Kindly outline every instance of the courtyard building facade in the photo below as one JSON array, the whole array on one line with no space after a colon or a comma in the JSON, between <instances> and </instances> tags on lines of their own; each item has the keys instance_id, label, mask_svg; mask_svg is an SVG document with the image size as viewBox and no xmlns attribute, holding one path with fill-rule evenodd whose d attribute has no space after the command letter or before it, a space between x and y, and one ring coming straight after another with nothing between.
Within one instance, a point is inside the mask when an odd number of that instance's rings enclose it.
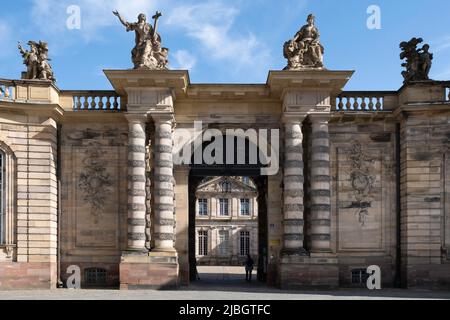
<instances>
[{"instance_id":1,"label":"courtyard building facade","mask_svg":"<svg viewBox=\"0 0 450 320\"><path fill-rule=\"evenodd\" d=\"M247 255L250 254L254 260L258 261L258 204L257 199L258 195L256 187L249 177L209 177L202 182L196 192L196 217L195 221L196 237L196 257L197 265L208 265L243 266Z\"/></svg>"}]
</instances>

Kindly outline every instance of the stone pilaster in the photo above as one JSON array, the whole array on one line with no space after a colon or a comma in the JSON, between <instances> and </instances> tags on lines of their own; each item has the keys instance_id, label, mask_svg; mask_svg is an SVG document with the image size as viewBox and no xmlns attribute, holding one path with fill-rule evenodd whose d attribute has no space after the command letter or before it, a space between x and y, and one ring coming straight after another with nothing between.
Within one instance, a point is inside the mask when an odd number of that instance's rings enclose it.
<instances>
[{"instance_id":1,"label":"stone pilaster","mask_svg":"<svg viewBox=\"0 0 450 320\"><path fill-rule=\"evenodd\" d=\"M146 168L145 164L146 160L146 126L147 116L144 114L126 114L129 124L128 168L128 245L127 249L130 251L146 251L145 244L146 238L145 234L146 222Z\"/></svg>"},{"instance_id":2,"label":"stone pilaster","mask_svg":"<svg viewBox=\"0 0 450 320\"><path fill-rule=\"evenodd\" d=\"M303 143L302 122L304 118L299 116L292 116L284 118L285 134L284 165L284 207L283 222L284 228L283 247L282 254L298 254L303 255L306 253L303 240L304 238L304 215L303 217L304 209L304 180Z\"/></svg>"},{"instance_id":3,"label":"stone pilaster","mask_svg":"<svg viewBox=\"0 0 450 320\"><path fill-rule=\"evenodd\" d=\"M331 246L330 242L331 232L331 191L330 168L330 148L328 124L329 119L329 115L311 115L310 119L311 123L310 158L310 207L309 228L310 252L331 252Z\"/></svg>"},{"instance_id":4,"label":"stone pilaster","mask_svg":"<svg viewBox=\"0 0 450 320\"><path fill-rule=\"evenodd\" d=\"M155 141L154 186L155 224L154 228L155 246L154 251L175 251L174 246L174 192L173 159L172 151L173 147L173 141L172 132L174 123L173 114L154 115L155 131Z\"/></svg>"}]
</instances>

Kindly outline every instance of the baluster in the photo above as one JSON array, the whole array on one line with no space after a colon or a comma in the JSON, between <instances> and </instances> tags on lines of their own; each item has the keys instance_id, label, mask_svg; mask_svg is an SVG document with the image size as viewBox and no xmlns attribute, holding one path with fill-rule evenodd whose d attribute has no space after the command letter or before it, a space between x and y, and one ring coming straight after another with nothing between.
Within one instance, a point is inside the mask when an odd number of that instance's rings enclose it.
<instances>
[{"instance_id":1,"label":"baluster","mask_svg":"<svg viewBox=\"0 0 450 320\"><path fill-rule=\"evenodd\" d=\"M114 97L113 110L118 110L118 106L119 106L117 99L119 97L115 96Z\"/></svg>"},{"instance_id":2,"label":"baluster","mask_svg":"<svg viewBox=\"0 0 450 320\"><path fill-rule=\"evenodd\" d=\"M367 109L367 105L365 96L364 98L363 96L361 106L361 110L366 111Z\"/></svg>"},{"instance_id":3,"label":"baluster","mask_svg":"<svg viewBox=\"0 0 450 320\"><path fill-rule=\"evenodd\" d=\"M343 101L343 97L338 97L338 101L337 108L338 106L338 111L343 111L344 106Z\"/></svg>"},{"instance_id":4,"label":"baluster","mask_svg":"<svg viewBox=\"0 0 450 320\"><path fill-rule=\"evenodd\" d=\"M369 111L373 111L374 109L373 97L370 97L369 100L368 109Z\"/></svg>"},{"instance_id":5,"label":"baluster","mask_svg":"<svg viewBox=\"0 0 450 320\"><path fill-rule=\"evenodd\" d=\"M97 104L99 110L103 110L104 106L103 100L104 98L105 97L101 96L99 98L98 106Z\"/></svg>"},{"instance_id":6,"label":"baluster","mask_svg":"<svg viewBox=\"0 0 450 320\"><path fill-rule=\"evenodd\" d=\"M93 96L89 98L91 99L90 106L90 110L95 110L96 108L96 97Z\"/></svg>"},{"instance_id":7,"label":"baluster","mask_svg":"<svg viewBox=\"0 0 450 320\"><path fill-rule=\"evenodd\" d=\"M106 110L110 110L111 108L111 96L107 96L106 99Z\"/></svg>"},{"instance_id":8,"label":"baluster","mask_svg":"<svg viewBox=\"0 0 450 320\"><path fill-rule=\"evenodd\" d=\"M350 103L350 99L349 97L345 97L346 101L345 108L346 111L350 111L352 106L351 101Z\"/></svg>"},{"instance_id":9,"label":"baluster","mask_svg":"<svg viewBox=\"0 0 450 320\"><path fill-rule=\"evenodd\" d=\"M83 96L84 101L83 106L83 110L88 110L89 106L88 100L88 96Z\"/></svg>"},{"instance_id":10,"label":"baluster","mask_svg":"<svg viewBox=\"0 0 450 320\"><path fill-rule=\"evenodd\" d=\"M447 101L450 101L450 87L448 87L447 90L448 94L447 97Z\"/></svg>"},{"instance_id":11,"label":"baluster","mask_svg":"<svg viewBox=\"0 0 450 320\"><path fill-rule=\"evenodd\" d=\"M354 97L353 100L353 104L352 108L355 112L356 111L359 109L359 104L358 97Z\"/></svg>"},{"instance_id":12,"label":"baluster","mask_svg":"<svg viewBox=\"0 0 450 320\"><path fill-rule=\"evenodd\" d=\"M382 98L380 97L375 98L377 99L376 106L376 111L382 111Z\"/></svg>"}]
</instances>

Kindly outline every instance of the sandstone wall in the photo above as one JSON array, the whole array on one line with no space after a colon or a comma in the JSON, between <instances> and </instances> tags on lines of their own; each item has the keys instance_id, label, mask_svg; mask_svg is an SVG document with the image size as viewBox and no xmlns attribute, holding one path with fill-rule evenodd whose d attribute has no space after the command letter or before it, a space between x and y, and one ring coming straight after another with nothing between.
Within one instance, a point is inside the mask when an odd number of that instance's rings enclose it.
<instances>
[{"instance_id":1,"label":"sandstone wall","mask_svg":"<svg viewBox=\"0 0 450 320\"><path fill-rule=\"evenodd\" d=\"M0 145L11 163L7 171L8 178L6 199L9 203L6 209L11 216L8 232L13 231L8 241L10 252L0 245L0 288L35 288L48 289L56 287L57 275L57 180L56 176L57 156L57 124L51 117L38 114L42 109L37 105L33 116L25 112L15 111L4 107L0 113Z\"/></svg>"},{"instance_id":2,"label":"sandstone wall","mask_svg":"<svg viewBox=\"0 0 450 320\"><path fill-rule=\"evenodd\" d=\"M61 193L62 214L61 225L62 234L61 241L61 277L64 283L69 274L65 272L70 265L76 265L81 268L82 286L88 287L85 277L85 270L89 268L98 268L105 269L107 273L106 283L98 285L113 286L119 286L119 264L122 250L126 250L127 226L127 145L128 127L126 121L119 115L108 119L105 115L99 117L91 113L90 120L81 122L79 117L63 123L61 133Z\"/></svg>"},{"instance_id":3,"label":"sandstone wall","mask_svg":"<svg viewBox=\"0 0 450 320\"><path fill-rule=\"evenodd\" d=\"M332 246L339 259L339 280L341 286L351 286L351 272L355 269L365 269L372 264L380 266L382 273L382 282L384 286L393 286L396 266L396 193L395 124L392 119L386 118L375 120L370 117L350 117L345 120L337 117L331 121L330 128L331 151L332 203Z\"/></svg>"}]
</instances>

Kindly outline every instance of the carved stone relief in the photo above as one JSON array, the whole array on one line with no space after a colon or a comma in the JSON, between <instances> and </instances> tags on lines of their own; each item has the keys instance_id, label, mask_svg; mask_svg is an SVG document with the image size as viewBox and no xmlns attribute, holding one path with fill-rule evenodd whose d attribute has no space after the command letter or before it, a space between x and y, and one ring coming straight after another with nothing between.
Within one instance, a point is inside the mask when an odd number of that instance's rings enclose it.
<instances>
[{"instance_id":1,"label":"carved stone relief","mask_svg":"<svg viewBox=\"0 0 450 320\"><path fill-rule=\"evenodd\" d=\"M366 154L362 146L359 142L355 142L352 146L351 153L348 158L351 162L351 168L350 177L353 190L354 199L353 206L356 210L355 213L361 226L366 224L372 202L372 192L374 185L375 177L372 173L372 164L376 161Z\"/></svg>"},{"instance_id":2,"label":"carved stone relief","mask_svg":"<svg viewBox=\"0 0 450 320\"><path fill-rule=\"evenodd\" d=\"M94 223L97 224L99 220L102 211L112 183L110 175L106 171L106 163L100 159L100 152L97 148L93 147L86 150L86 156L83 161L85 167L84 171L80 174L78 186L84 195L84 200L91 206L91 213L94 218Z\"/></svg>"},{"instance_id":3,"label":"carved stone relief","mask_svg":"<svg viewBox=\"0 0 450 320\"><path fill-rule=\"evenodd\" d=\"M391 213L392 197L390 190L390 185L387 179L391 178L390 172L395 172L391 166L391 154L383 154L383 148L379 146L374 146L370 148L365 147L362 141L343 142L337 149L333 156L336 161L336 187L337 213L337 250L342 251L369 251L373 252L385 250L386 222Z\"/></svg>"}]
</instances>

